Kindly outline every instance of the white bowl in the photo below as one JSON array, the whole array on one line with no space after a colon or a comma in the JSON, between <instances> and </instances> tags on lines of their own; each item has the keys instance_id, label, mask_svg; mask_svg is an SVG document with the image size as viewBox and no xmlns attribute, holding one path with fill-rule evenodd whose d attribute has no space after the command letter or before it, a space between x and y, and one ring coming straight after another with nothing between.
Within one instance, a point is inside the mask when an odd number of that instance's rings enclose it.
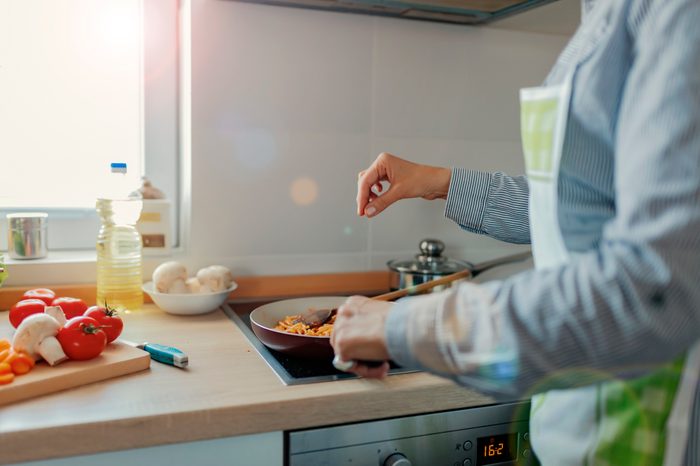
<instances>
[{"instance_id":1,"label":"white bowl","mask_svg":"<svg viewBox=\"0 0 700 466\"><path fill-rule=\"evenodd\" d=\"M192 315L203 314L214 311L226 301L229 294L239 286L234 281L228 289L219 292L201 293L162 293L157 291L152 281L143 284L142 290L147 293L158 307L168 313L179 315Z\"/></svg>"}]
</instances>

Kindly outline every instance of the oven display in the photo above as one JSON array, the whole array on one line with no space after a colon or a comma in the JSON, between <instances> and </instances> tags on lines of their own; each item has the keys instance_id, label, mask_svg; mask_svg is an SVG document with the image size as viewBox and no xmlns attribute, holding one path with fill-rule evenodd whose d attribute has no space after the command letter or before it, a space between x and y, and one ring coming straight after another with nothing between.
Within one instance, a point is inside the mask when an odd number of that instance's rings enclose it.
<instances>
[{"instance_id":1,"label":"oven display","mask_svg":"<svg viewBox=\"0 0 700 466\"><path fill-rule=\"evenodd\" d=\"M479 466L492 464L509 461L513 461L517 459L517 434L504 434L477 438L477 454L476 465Z\"/></svg>"}]
</instances>

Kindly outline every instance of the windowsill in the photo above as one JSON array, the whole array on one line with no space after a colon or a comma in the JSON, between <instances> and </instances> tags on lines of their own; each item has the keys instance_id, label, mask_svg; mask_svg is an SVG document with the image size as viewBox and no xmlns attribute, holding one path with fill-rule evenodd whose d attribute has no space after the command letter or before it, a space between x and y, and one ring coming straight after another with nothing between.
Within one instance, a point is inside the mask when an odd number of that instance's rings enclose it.
<instances>
[{"instance_id":1,"label":"windowsill","mask_svg":"<svg viewBox=\"0 0 700 466\"><path fill-rule=\"evenodd\" d=\"M3 286L40 286L50 284L73 284L96 283L96 250L55 250L49 252L45 258L24 260L10 259L7 252L0 252L4 257L5 266L9 273L8 279L4 282ZM149 278L156 266L165 261L180 258L183 254L182 248L173 248L169 254L159 253L148 253L143 256L143 276Z\"/></svg>"},{"instance_id":2,"label":"windowsill","mask_svg":"<svg viewBox=\"0 0 700 466\"><path fill-rule=\"evenodd\" d=\"M93 250L62 250L60 251L50 251L46 257L38 259L25 259L21 260L15 259L10 259L6 252L1 252L5 257L5 264L9 266L37 266L61 263L59 264L72 263L84 263L89 262L94 263L96 260L96 252Z\"/></svg>"}]
</instances>

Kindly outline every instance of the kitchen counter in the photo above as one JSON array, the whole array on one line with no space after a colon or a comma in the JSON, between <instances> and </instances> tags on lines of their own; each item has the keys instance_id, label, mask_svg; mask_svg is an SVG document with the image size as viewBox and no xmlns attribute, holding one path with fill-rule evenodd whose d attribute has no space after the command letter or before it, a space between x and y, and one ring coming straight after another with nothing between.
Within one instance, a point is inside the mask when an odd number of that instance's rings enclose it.
<instances>
[{"instance_id":1,"label":"kitchen counter","mask_svg":"<svg viewBox=\"0 0 700 466\"><path fill-rule=\"evenodd\" d=\"M190 366L184 370L153 362L148 370L0 407L0 464L240 435L287 430L461 408L489 403L493 400L477 392L459 387L449 381L423 373L393 375L381 381L357 379L285 387L249 344L237 326L219 310L202 316L172 316L147 303L143 309L123 316L125 323L124 338L134 341L151 341L180 347L190 356ZM6 312L0 312L0 338L11 334Z\"/></svg>"}]
</instances>

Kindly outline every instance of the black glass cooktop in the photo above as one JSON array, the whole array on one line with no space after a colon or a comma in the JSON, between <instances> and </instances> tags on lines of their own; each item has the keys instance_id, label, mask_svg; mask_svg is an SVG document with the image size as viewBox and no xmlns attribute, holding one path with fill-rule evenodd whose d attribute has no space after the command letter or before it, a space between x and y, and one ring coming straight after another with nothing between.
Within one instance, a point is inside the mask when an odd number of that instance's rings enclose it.
<instances>
[{"instance_id":1,"label":"black glass cooktop","mask_svg":"<svg viewBox=\"0 0 700 466\"><path fill-rule=\"evenodd\" d=\"M293 385L356 378L356 374L346 373L335 369L330 360L314 360L290 356L268 348L261 343L252 330L249 316L253 309L267 302L255 302L253 303L231 303L223 305L224 312L239 328L260 355L285 385ZM390 375L402 373L416 372L415 370L405 369L391 362Z\"/></svg>"}]
</instances>

